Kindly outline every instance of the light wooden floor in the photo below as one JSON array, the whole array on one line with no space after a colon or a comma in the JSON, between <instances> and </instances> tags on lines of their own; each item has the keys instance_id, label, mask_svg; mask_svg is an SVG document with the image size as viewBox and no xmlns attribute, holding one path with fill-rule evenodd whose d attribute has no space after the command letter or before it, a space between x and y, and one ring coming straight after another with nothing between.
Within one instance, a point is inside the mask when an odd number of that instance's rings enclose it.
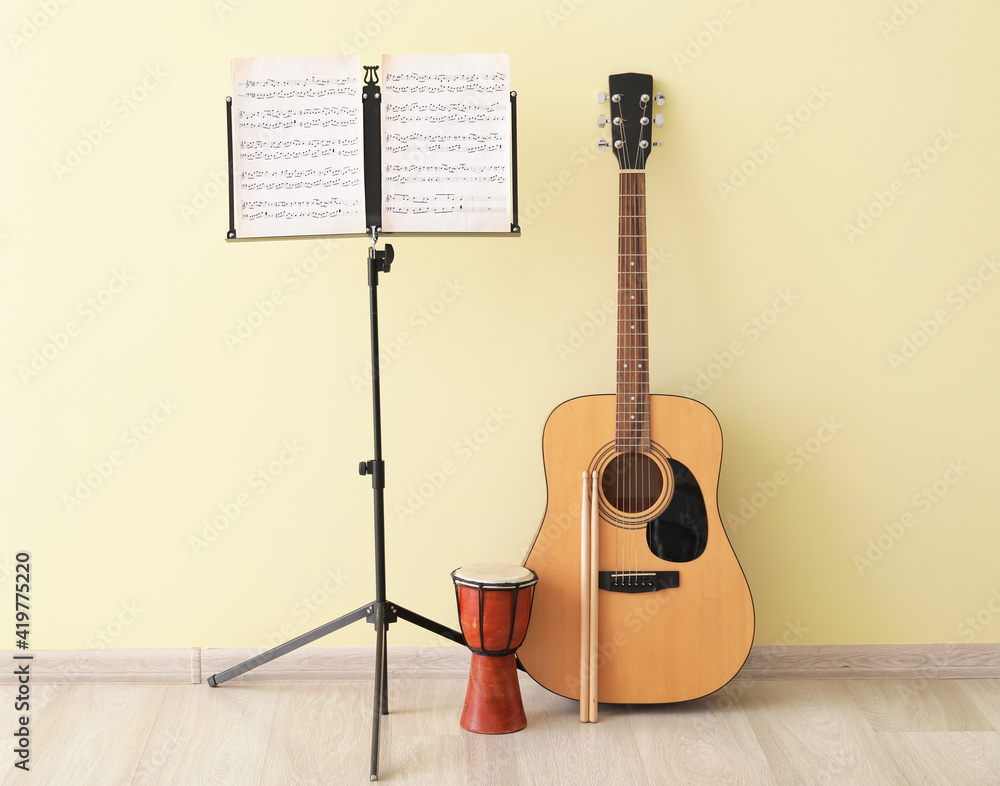
<instances>
[{"instance_id":1,"label":"light wooden floor","mask_svg":"<svg viewBox=\"0 0 1000 786\"><path fill-rule=\"evenodd\" d=\"M576 703L557 697L522 677L522 690L529 727L506 736L481 736L462 731L457 721L466 688L463 680L399 680L390 680L390 715L383 718L380 780L387 783L466 784L881 784L1000 784L1000 680L799 681L735 681L717 694L693 703L662 707L602 706L598 725L579 724ZM31 773L13 769L13 686L0 686L0 777L3 785L114 784L347 784L368 782L372 689L367 682L303 683L240 682L239 678L214 690L205 685L33 685Z\"/></svg>"}]
</instances>

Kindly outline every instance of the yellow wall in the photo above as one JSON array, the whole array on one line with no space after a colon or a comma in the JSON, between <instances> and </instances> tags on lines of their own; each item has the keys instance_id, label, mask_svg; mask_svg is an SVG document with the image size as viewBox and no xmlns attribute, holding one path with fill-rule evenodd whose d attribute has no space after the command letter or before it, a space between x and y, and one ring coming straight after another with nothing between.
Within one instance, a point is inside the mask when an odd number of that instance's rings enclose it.
<instances>
[{"instance_id":1,"label":"yellow wall","mask_svg":"<svg viewBox=\"0 0 1000 786\"><path fill-rule=\"evenodd\" d=\"M697 394L720 418L726 437L719 505L755 596L758 644L1000 641L997 370L1000 239L998 227L1000 8L991 3L741 0L699 3L508 2L497 18L470 21L470 4L442 0L354 3L212 0L148 3L7 0L3 11L0 230L0 594L12 596L14 554L31 551L33 648L250 646L286 640L373 599L371 486L356 470L371 454L365 255L364 237L226 244L224 108L231 56L360 52L364 63L394 52L508 52L518 93L522 238L398 237L396 266L380 287L383 344L391 354L383 379L390 598L448 624L456 620L450 570L473 561L522 561L546 501L539 437L548 412L567 397L613 391L614 336L603 306L614 295L616 162L596 151L596 93L611 72L651 72L668 99L647 170L653 392ZM394 645L443 642L402 622L391 629ZM321 643L370 644L371 628L362 623ZM107 473L87 499L66 502L88 475ZM248 319L259 324L241 345L227 347L226 336ZM265 320L252 314L277 290L279 302Z\"/></svg>"}]
</instances>

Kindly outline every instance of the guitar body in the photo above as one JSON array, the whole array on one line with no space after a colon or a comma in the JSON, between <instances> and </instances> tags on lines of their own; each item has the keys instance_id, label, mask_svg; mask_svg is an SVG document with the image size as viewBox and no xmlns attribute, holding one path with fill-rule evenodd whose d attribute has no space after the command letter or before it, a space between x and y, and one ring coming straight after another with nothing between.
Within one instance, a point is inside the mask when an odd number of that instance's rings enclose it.
<instances>
[{"instance_id":1,"label":"guitar body","mask_svg":"<svg viewBox=\"0 0 1000 786\"><path fill-rule=\"evenodd\" d=\"M530 676L547 689L572 699L580 699L581 509L581 471L597 471L599 479L599 563L602 570L615 568L625 574L676 573L674 587L639 591L598 591L599 701L613 703L671 703L703 697L726 684L745 663L753 639L754 615L748 584L723 527L716 505L723 436L717 419L705 405L685 397L649 395L649 449L639 458L616 451L616 395L597 395L568 400L551 412L543 431L543 457L547 486L547 503L544 517L524 563L538 574L529 631L516 656ZM615 487L629 488L633 474L653 489L630 499Z\"/></svg>"}]
</instances>

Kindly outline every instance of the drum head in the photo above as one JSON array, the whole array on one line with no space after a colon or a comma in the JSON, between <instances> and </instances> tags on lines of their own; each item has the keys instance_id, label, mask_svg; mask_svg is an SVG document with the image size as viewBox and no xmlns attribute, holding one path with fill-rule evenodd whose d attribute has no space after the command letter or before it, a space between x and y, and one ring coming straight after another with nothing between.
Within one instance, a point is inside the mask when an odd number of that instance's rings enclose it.
<instances>
[{"instance_id":1,"label":"drum head","mask_svg":"<svg viewBox=\"0 0 1000 786\"><path fill-rule=\"evenodd\" d=\"M451 575L456 583L466 584L474 586L527 586L537 582L537 576L534 571L523 566L498 563L486 563L464 566L453 571Z\"/></svg>"}]
</instances>

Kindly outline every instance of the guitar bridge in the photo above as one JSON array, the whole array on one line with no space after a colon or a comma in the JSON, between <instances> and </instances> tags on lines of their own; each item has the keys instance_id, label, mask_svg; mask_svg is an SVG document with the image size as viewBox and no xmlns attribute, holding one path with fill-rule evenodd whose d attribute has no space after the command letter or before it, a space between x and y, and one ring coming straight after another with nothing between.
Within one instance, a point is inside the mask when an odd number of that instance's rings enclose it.
<instances>
[{"instance_id":1,"label":"guitar bridge","mask_svg":"<svg viewBox=\"0 0 1000 786\"><path fill-rule=\"evenodd\" d=\"M635 593L653 592L661 590L679 587L679 571L598 571L598 583L599 589L612 592Z\"/></svg>"}]
</instances>

